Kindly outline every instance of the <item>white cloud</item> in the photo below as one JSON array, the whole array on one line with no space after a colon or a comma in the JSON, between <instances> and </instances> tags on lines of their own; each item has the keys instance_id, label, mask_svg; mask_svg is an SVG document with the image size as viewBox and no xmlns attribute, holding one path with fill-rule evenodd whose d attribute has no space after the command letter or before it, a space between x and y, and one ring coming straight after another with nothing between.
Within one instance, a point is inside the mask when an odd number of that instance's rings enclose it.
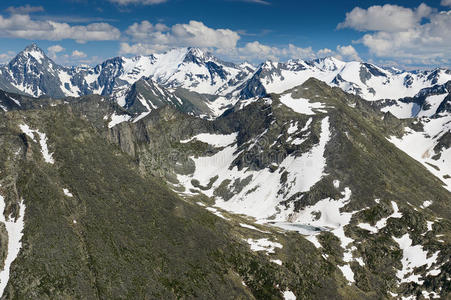
<instances>
[{"instance_id":1,"label":"white cloud","mask_svg":"<svg viewBox=\"0 0 451 300\"><path fill-rule=\"evenodd\" d=\"M147 21L132 24L125 32L134 41L139 43L132 45L125 43L121 43L121 54L131 53L136 54L141 51L141 54L149 53L150 50L163 50L175 47L184 47L188 46L206 48L212 47L215 48L226 48L231 49L235 47L240 37L238 33L229 29L215 29L208 27L201 22L195 21L191 21L187 24L176 24L171 27L161 24L152 24Z\"/></svg>"},{"instance_id":2,"label":"white cloud","mask_svg":"<svg viewBox=\"0 0 451 300\"><path fill-rule=\"evenodd\" d=\"M75 50L72 53L72 57L79 58L86 58L87 56L87 54L81 51Z\"/></svg>"},{"instance_id":3,"label":"white cloud","mask_svg":"<svg viewBox=\"0 0 451 300\"><path fill-rule=\"evenodd\" d=\"M324 48L317 51L317 57L321 58L329 56L333 56L334 52L333 50L326 48Z\"/></svg>"},{"instance_id":4,"label":"white cloud","mask_svg":"<svg viewBox=\"0 0 451 300\"><path fill-rule=\"evenodd\" d=\"M57 53L61 52L65 50L62 46L58 45L54 45L47 48L47 49L49 53Z\"/></svg>"},{"instance_id":5,"label":"white cloud","mask_svg":"<svg viewBox=\"0 0 451 300\"><path fill-rule=\"evenodd\" d=\"M442 12L431 17L430 22L416 26L407 30L399 32L388 32L382 31L371 34L365 34L362 39L362 43L368 47L373 54L383 57L394 57L412 59L419 59L425 61L430 60L431 62L441 58L451 59L451 41L449 38L451 31L451 12Z\"/></svg>"},{"instance_id":6,"label":"white cloud","mask_svg":"<svg viewBox=\"0 0 451 300\"><path fill-rule=\"evenodd\" d=\"M51 59L55 60L57 57L57 53L61 52L65 50L66 49L59 45L54 45L47 48L48 52L49 55Z\"/></svg>"},{"instance_id":7,"label":"white cloud","mask_svg":"<svg viewBox=\"0 0 451 300\"><path fill-rule=\"evenodd\" d=\"M347 15L345 22L339 24L339 28L349 27L362 31L369 31L358 41L368 47L370 53L378 57L391 61L397 60L400 65L438 65L449 64L451 61L451 39L449 39L451 32L451 11L444 11L438 12L433 10L425 4L421 4L417 9L412 9L396 6L374 6L366 10L355 8ZM450 4L451 0L447 0Z\"/></svg>"},{"instance_id":8,"label":"white cloud","mask_svg":"<svg viewBox=\"0 0 451 300\"><path fill-rule=\"evenodd\" d=\"M345 60L361 61L361 59L358 54L358 53L355 48L351 45L345 46L338 45L337 47L337 51L338 55L335 55L338 59Z\"/></svg>"},{"instance_id":9,"label":"white cloud","mask_svg":"<svg viewBox=\"0 0 451 300\"><path fill-rule=\"evenodd\" d=\"M169 1L167 0L109 0L110 2L115 3L121 5L131 5L129 4L138 5L150 5L159 4Z\"/></svg>"},{"instance_id":10,"label":"white cloud","mask_svg":"<svg viewBox=\"0 0 451 300\"><path fill-rule=\"evenodd\" d=\"M432 8L423 3L415 9L407 8L396 5L387 4L383 6L377 6L379 5L372 6L367 9L363 9L359 7L355 7L351 12L347 13L345 21L339 24L337 28L350 28L361 31L380 31L395 32L409 29L419 24L423 18L428 17L432 12Z\"/></svg>"},{"instance_id":11,"label":"white cloud","mask_svg":"<svg viewBox=\"0 0 451 300\"><path fill-rule=\"evenodd\" d=\"M73 50L71 54L62 54L58 55L58 54L67 50L60 45L54 45L47 48L48 52L50 58L58 63L60 63L66 65L76 64L89 62L93 60L89 58L87 54L81 51L77 50Z\"/></svg>"},{"instance_id":12,"label":"white cloud","mask_svg":"<svg viewBox=\"0 0 451 300\"><path fill-rule=\"evenodd\" d=\"M87 25L83 25L72 26L66 23L63 23L51 21L42 21L32 20L29 15L22 15L16 14L6 18L0 15L0 37L11 37L35 40L55 40L72 39L82 43L87 41L116 40L120 38L120 31L116 28L106 23L92 23Z\"/></svg>"},{"instance_id":13,"label":"white cloud","mask_svg":"<svg viewBox=\"0 0 451 300\"><path fill-rule=\"evenodd\" d=\"M442 0L441 3L442 6L450 6L451 8L451 0Z\"/></svg>"},{"instance_id":14,"label":"white cloud","mask_svg":"<svg viewBox=\"0 0 451 300\"><path fill-rule=\"evenodd\" d=\"M41 6L31 6L28 4L26 5L17 7L11 6L4 10L12 14L27 14L37 12L43 12L44 10L45 9Z\"/></svg>"},{"instance_id":15,"label":"white cloud","mask_svg":"<svg viewBox=\"0 0 451 300\"><path fill-rule=\"evenodd\" d=\"M164 52L165 51L171 48L166 45L158 45L143 43L139 43L131 44L124 42L119 45L121 46L120 47L119 54L126 55L124 54L141 55L147 55Z\"/></svg>"},{"instance_id":16,"label":"white cloud","mask_svg":"<svg viewBox=\"0 0 451 300\"><path fill-rule=\"evenodd\" d=\"M253 41L255 42L247 43L243 48L237 48L237 52L240 57L253 60L264 60L269 59L273 60L298 59L310 59L315 58L315 54L311 47L303 48L297 47L291 44L285 47L277 47L264 45L257 41Z\"/></svg>"},{"instance_id":17,"label":"white cloud","mask_svg":"<svg viewBox=\"0 0 451 300\"><path fill-rule=\"evenodd\" d=\"M262 44L257 41L247 43L242 47L237 47L233 49L216 49L214 52L218 55L230 60L237 61L242 61L244 60L259 63L265 60L282 61L290 59L313 59L317 57L311 47L303 48L290 44L283 46L270 46Z\"/></svg>"}]
</instances>

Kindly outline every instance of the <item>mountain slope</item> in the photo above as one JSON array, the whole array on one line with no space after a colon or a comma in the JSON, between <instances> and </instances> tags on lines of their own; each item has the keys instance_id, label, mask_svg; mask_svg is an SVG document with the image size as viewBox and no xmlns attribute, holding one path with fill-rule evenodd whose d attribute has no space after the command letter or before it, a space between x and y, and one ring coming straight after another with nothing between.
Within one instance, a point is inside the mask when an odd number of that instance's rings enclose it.
<instances>
[{"instance_id":1,"label":"mountain slope","mask_svg":"<svg viewBox=\"0 0 451 300\"><path fill-rule=\"evenodd\" d=\"M398 101L379 101L375 104L384 112L389 112L400 118L406 119L415 117L414 126L407 126L401 133L389 139L399 148L424 165L430 172L434 174L447 184L449 190L451 187L451 143L450 139L451 133L451 97L449 92L451 88L451 80L446 83L423 89L416 96L403 98Z\"/></svg>"},{"instance_id":2,"label":"mountain slope","mask_svg":"<svg viewBox=\"0 0 451 300\"><path fill-rule=\"evenodd\" d=\"M273 95L269 98L237 104L236 108L214 121L208 121L186 116L167 107L155 111L135 124L123 123L112 128L109 137L139 161L141 171L161 176L172 183L173 189L188 199L201 197L211 211L223 210L251 217L257 223L300 233L321 251L326 260L338 266L349 285L371 298L398 296L440 295L445 298L449 290L449 249L451 225L450 192L443 187L444 183L428 172L424 167L391 144L386 138L400 133L411 121L403 121L378 112L362 99L331 88L318 80L310 79L302 85L280 95Z\"/></svg>"},{"instance_id":3,"label":"mountain slope","mask_svg":"<svg viewBox=\"0 0 451 300\"><path fill-rule=\"evenodd\" d=\"M0 171L0 195L5 204L4 216L11 222L24 220L24 228L18 255L14 257L3 298L94 298L204 298L243 299L282 298L284 294L307 299L347 299L349 295L364 295L356 289L345 285L342 275L334 265L323 259L318 251L298 234L282 234L273 229L255 230L246 220L224 213L230 220L224 220L222 214L215 215L191 201L184 200L170 190L164 182L139 168L134 158L127 155L105 139L117 128L127 124L136 127L138 123L124 123L108 129L109 120L102 116L120 113L120 108L98 96L72 99L69 104L56 99L37 110L20 110L0 112L3 121L0 127ZM4 237L11 239L10 232L0 225L1 249L4 257L12 254L5 250ZM279 265L278 259L284 260L284 265Z\"/></svg>"}]
</instances>

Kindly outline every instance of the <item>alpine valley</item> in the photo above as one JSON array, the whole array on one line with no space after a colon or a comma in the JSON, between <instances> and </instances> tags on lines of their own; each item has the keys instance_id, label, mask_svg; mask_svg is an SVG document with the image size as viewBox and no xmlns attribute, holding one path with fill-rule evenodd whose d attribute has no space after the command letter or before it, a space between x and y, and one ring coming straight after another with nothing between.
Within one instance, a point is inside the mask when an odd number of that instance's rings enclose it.
<instances>
[{"instance_id":1,"label":"alpine valley","mask_svg":"<svg viewBox=\"0 0 451 300\"><path fill-rule=\"evenodd\" d=\"M34 43L0 68L0 291L3 299L434 299L450 299L451 291L451 71L441 68L428 71L404 71L362 62L344 62L332 57L313 60L267 61L259 65L227 63L198 48L177 48L164 53L129 58L115 57L95 66L64 67L55 63Z\"/></svg>"}]
</instances>

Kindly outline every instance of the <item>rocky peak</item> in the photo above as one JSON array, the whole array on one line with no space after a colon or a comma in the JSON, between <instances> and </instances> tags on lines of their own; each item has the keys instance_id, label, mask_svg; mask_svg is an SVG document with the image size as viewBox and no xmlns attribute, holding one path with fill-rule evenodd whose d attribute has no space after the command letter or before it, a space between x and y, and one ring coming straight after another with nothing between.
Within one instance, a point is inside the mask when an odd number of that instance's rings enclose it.
<instances>
[{"instance_id":1,"label":"rocky peak","mask_svg":"<svg viewBox=\"0 0 451 300\"><path fill-rule=\"evenodd\" d=\"M312 64L316 67L324 71L336 71L341 68L346 64L342 61L336 58L331 56L327 56L327 57L316 59L312 61Z\"/></svg>"},{"instance_id":2,"label":"rocky peak","mask_svg":"<svg viewBox=\"0 0 451 300\"><path fill-rule=\"evenodd\" d=\"M203 49L193 47L189 47L188 49L187 47L187 52L184 59L184 62L191 62L199 64L203 63L207 61L212 58L212 55L207 52L202 50Z\"/></svg>"},{"instance_id":3,"label":"rocky peak","mask_svg":"<svg viewBox=\"0 0 451 300\"><path fill-rule=\"evenodd\" d=\"M12 62L16 61L15 62L23 60L27 60L31 58L38 62L40 64L44 64L45 61L50 60L45 54L43 50L38 47L34 42L33 44L32 44L28 46L15 57L12 61Z\"/></svg>"}]
</instances>

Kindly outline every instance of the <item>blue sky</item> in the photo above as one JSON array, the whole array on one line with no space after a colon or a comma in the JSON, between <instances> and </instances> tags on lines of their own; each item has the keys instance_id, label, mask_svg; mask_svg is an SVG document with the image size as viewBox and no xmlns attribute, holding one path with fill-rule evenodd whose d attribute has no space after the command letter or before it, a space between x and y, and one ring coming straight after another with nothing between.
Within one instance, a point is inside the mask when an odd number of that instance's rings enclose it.
<instances>
[{"instance_id":1,"label":"blue sky","mask_svg":"<svg viewBox=\"0 0 451 300\"><path fill-rule=\"evenodd\" d=\"M451 60L451 44L449 40L451 24L451 0L421 1L332 1L258 0L73 0L51 1L2 1L0 5L0 62L5 62L31 42L35 42L56 61L67 65L84 63L96 64L107 58L119 55L129 56L164 51L173 47L192 46L206 48L221 58L234 61L246 60L255 63L268 59L283 61L292 58L307 59L329 55L346 60L360 60L409 68L441 65L449 67Z\"/></svg>"}]
</instances>

